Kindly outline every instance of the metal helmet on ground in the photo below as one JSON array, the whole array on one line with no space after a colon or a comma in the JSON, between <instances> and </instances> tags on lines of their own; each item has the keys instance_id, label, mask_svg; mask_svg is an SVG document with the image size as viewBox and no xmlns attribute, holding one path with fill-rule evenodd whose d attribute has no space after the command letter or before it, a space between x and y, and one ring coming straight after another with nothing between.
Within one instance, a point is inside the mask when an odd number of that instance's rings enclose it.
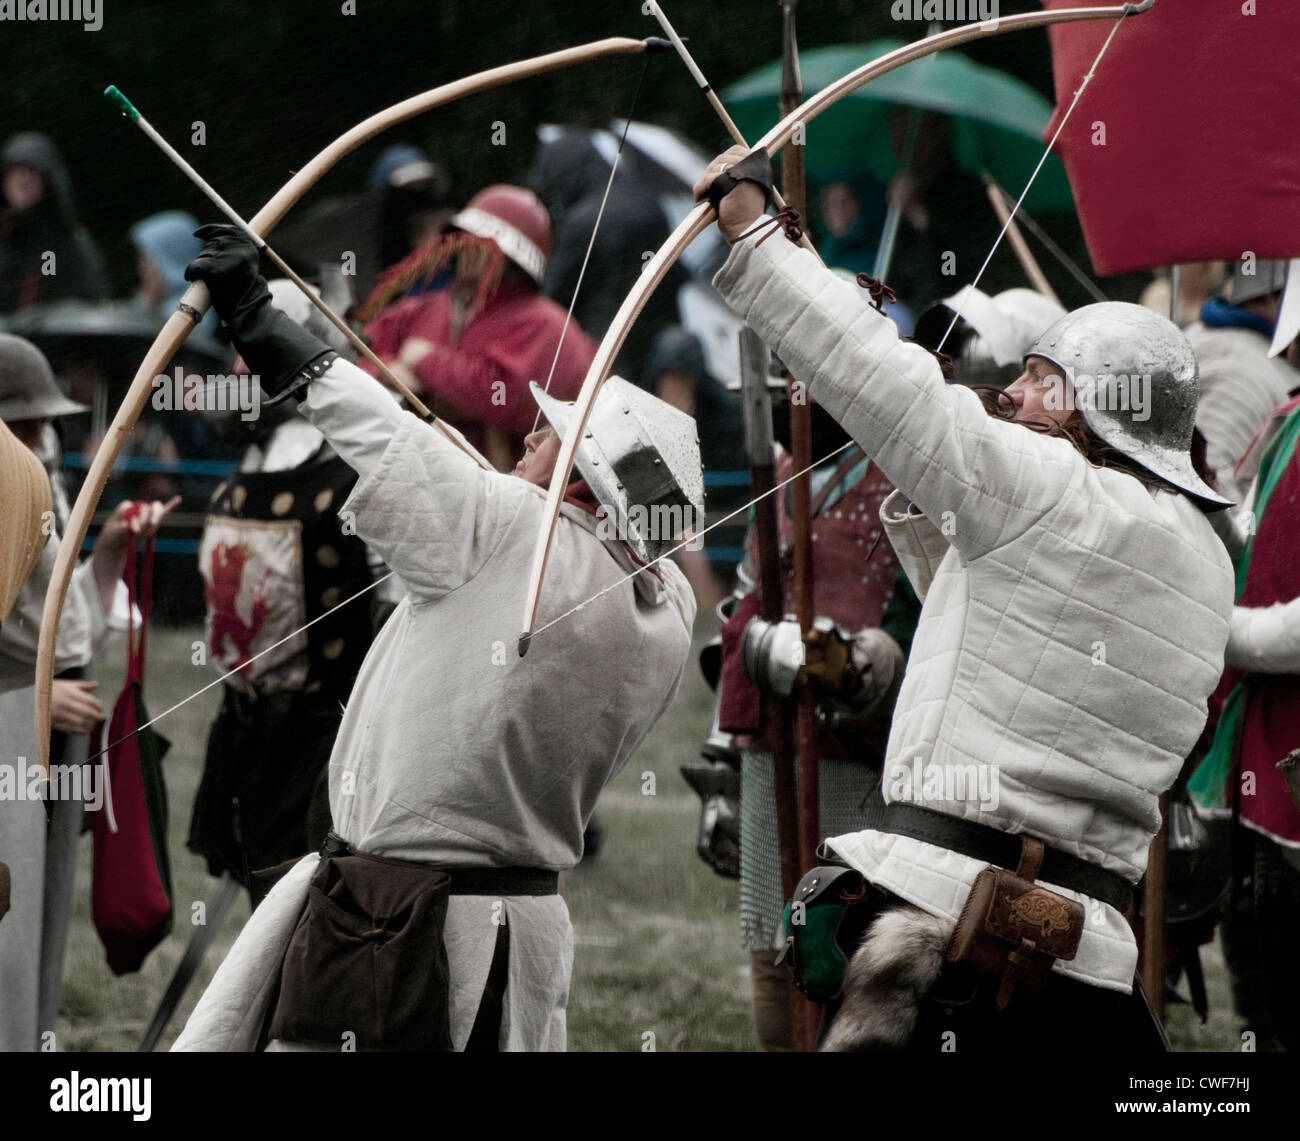
<instances>
[{"instance_id":1,"label":"metal helmet on ground","mask_svg":"<svg viewBox=\"0 0 1300 1141\"><path fill-rule=\"evenodd\" d=\"M1059 304L1031 289L1019 288L1006 290L992 297L972 286L965 286L955 294L929 306L918 319L914 331L915 339L930 349L937 349L956 313L962 315L945 348L954 358L956 381L965 385L990 384L1005 387L1020 375L1025 352L1034 339L1066 312Z\"/></svg>"},{"instance_id":2,"label":"metal helmet on ground","mask_svg":"<svg viewBox=\"0 0 1300 1141\"><path fill-rule=\"evenodd\" d=\"M1203 504L1214 507L1231 505L1196 475L1190 452L1200 391L1196 355L1182 333L1171 321L1140 305L1121 302L1101 302L1078 308L1055 323L1030 346L1025 355L1042 357L1055 366L1069 383L1065 395L1097 436L1141 466Z\"/></svg>"},{"instance_id":3,"label":"metal helmet on ground","mask_svg":"<svg viewBox=\"0 0 1300 1141\"><path fill-rule=\"evenodd\" d=\"M704 515L704 481L695 419L618 376L611 376L604 382L576 452L576 466L599 503L606 508L618 534L644 562L654 560L687 530L702 528ZM567 435L572 417L573 404L556 400L533 381L529 387L547 421L562 439Z\"/></svg>"},{"instance_id":4,"label":"metal helmet on ground","mask_svg":"<svg viewBox=\"0 0 1300 1141\"><path fill-rule=\"evenodd\" d=\"M526 188L498 183L486 188L474 196L465 207L450 219L450 225L477 236L494 240L506 256L522 268L534 282L540 285L545 274L546 262L552 247L552 231L550 215L537 195Z\"/></svg>"},{"instance_id":5,"label":"metal helmet on ground","mask_svg":"<svg viewBox=\"0 0 1300 1141\"><path fill-rule=\"evenodd\" d=\"M37 347L25 339L14 335L0 333L0 420L15 422L25 420L46 419L90 411L88 407L68 399L59 388L47 359Z\"/></svg>"}]
</instances>

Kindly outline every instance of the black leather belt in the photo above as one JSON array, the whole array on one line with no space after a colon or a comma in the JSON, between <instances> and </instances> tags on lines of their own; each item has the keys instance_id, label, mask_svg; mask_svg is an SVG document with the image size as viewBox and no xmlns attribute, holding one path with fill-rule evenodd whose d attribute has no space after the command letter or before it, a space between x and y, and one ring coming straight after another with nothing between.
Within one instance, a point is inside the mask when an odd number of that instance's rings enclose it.
<instances>
[{"instance_id":1,"label":"black leather belt","mask_svg":"<svg viewBox=\"0 0 1300 1141\"><path fill-rule=\"evenodd\" d=\"M886 804L878 788L867 801L864 825L867 829L907 836L1014 872L1020 859L1021 847L1019 836L979 823L903 802ZM1037 880L1068 888L1109 904L1126 915L1133 909L1134 886L1117 873L1048 846Z\"/></svg>"},{"instance_id":2,"label":"black leather belt","mask_svg":"<svg viewBox=\"0 0 1300 1141\"><path fill-rule=\"evenodd\" d=\"M515 896L546 896L558 894L558 871L521 867L468 867L462 868L437 866L436 870L443 872L450 878L450 895ZM320 850L321 859L354 854L354 849L337 834L329 832ZM429 865L430 870L435 870L435 865Z\"/></svg>"}]
</instances>

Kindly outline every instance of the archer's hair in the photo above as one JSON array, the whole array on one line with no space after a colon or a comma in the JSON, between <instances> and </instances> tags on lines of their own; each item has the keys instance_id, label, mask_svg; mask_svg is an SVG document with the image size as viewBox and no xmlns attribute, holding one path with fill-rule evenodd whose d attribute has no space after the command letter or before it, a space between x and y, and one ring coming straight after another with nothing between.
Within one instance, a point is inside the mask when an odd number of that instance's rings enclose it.
<instances>
[{"instance_id":1,"label":"archer's hair","mask_svg":"<svg viewBox=\"0 0 1300 1141\"><path fill-rule=\"evenodd\" d=\"M979 397L989 415L1002 420L1017 423L1026 428L1043 434L1067 439L1091 466L1117 469L1133 477L1150 489L1178 492L1177 488L1145 468L1098 436L1087 424L1081 412L1076 408L1062 425L1049 419L1017 421L1015 404L1002 388L992 385L982 384L969 386Z\"/></svg>"}]
</instances>

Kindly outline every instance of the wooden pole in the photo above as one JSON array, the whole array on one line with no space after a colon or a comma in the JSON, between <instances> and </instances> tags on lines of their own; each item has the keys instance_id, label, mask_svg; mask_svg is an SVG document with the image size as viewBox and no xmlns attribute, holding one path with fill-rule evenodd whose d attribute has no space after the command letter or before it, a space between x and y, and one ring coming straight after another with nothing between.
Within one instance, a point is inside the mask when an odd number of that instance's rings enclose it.
<instances>
[{"instance_id":1,"label":"wooden pole","mask_svg":"<svg viewBox=\"0 0 1300 1141\"><path fill-rule=\"evenodd\" d=\"M1007 236L1026 275L1036 291L1057 303L1062 304L1029 247L1018 225L1011 215L999 185L986 175L986 190L991 204L1002 225L1006 228Z\"/></svg>"},{"instance_id":2,"label":"wooden pole","mask_svg":"<svg viewBox=\"0 0 1300 1141\"><path fill-rule=\"evenodd\" d=\"M811 522L811 405L805 384L791 377L789 413L792 460L797 474L792 486L794 537L794 584L796 616L804 636L813 628L814 610ZM805 685L797 693L795 708L795 748L798 758L799 852L801 872L815 867L820 837L818 771L819 753L814 690ZM780 109L784 118L802 103L802 84L799 70L796 25L797 0L782 0L782 71ZM781 154L781 176L783 198L804 219L807 213L804 160L802 146L792 145ZM804 1050L814 1050L821 1012L818 1004L802 1003L802 1045Z\"/></svg>"},{"instance_id":3,"label":"wooden pole","mask_svg":"<svg viewBox=\"0 0 1300 1141\"><path fill-rule=\"evenodd\" d=\"M771 492L776 484L771 415L771 399L767 387L767 349L753 330L743 327L740 334L742 416L753 500L754 526L758 560L758 587L761 619L772 624L781 621L785 612L780 549L777 497ZM763 702L771 729L782 892L786 899L792 898L800 875L798 817L794 771L793 722L786 702L775 699Z\"/></svg>"}]
</instances>

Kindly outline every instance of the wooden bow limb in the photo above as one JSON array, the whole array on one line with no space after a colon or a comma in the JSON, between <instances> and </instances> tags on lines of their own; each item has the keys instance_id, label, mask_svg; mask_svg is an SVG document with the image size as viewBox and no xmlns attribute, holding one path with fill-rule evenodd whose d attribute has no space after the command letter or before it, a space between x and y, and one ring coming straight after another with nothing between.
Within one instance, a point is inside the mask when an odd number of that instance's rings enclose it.
<instances>
[{"instance_id":1,"label":"wooden bow limb","mask_svg":"<svg viewBox=\"0 0 1300 1141\"><path fill-rule=\"evenodd\" d=\"M541 589L560 506L573 468L578 442L583 436L599 391L635 319L678 257L714 219L714 209L705 201L691 211L653 257L613 319L589 369L574 406L574 413L551 479L527 585L518 650L521 656L527 651L536 622ZM815 94L770 129L757 144L774 156L787 143L798 125L809 123L837 101L876 78L914 60L989 35L1082 20L1114 19L1148 9L1151 3L1146 0L1140 5L1128 4L1094 8L1076 8L1005 16L992 25L969 24L905 45L859 67Z\"/></svg>"},{"instance_id":2,"label":"wooden bow limb","mask_svg":"<svg viewBox=\"0 0 1300 1141\"><path fill-rule=\"evenodd\" d=\"M198 172L160 133L116 86L108 86L105 96L158 147L163 153L257 248L353 346L360 354L374 365L379 376L400 394L419 416L439 430L456 446L478 462L479 458L463 443L441 425L430 409L388 367L357 334L269 245Z\"/></svg>"},{"instance_id":3,"label":"wooden bow limb","mask_svg":"<svg viewBox=\"0 0 1300 1141\"><path fill-rule=\"evenodd\" d=\"M151 393L153 377L164 373L172 358L195 327L196 321L179 309L169 317L143 361L96 454L68 520L47 592L42 615L35 675L35 728L38 758L48 774L51 694L57 627L78 555L109 475ZM250 229L265 237L313 185L344 157L391 127L430 110L493 87L605 57L636 54L664 47L662 41L614 37L554 52L483 71L420 93L371 116L341 135L301 168L249 222ZM193 284L179 302L201 318L209 306L208 290L201 282Z\"/></svg>"}]
</instances>

